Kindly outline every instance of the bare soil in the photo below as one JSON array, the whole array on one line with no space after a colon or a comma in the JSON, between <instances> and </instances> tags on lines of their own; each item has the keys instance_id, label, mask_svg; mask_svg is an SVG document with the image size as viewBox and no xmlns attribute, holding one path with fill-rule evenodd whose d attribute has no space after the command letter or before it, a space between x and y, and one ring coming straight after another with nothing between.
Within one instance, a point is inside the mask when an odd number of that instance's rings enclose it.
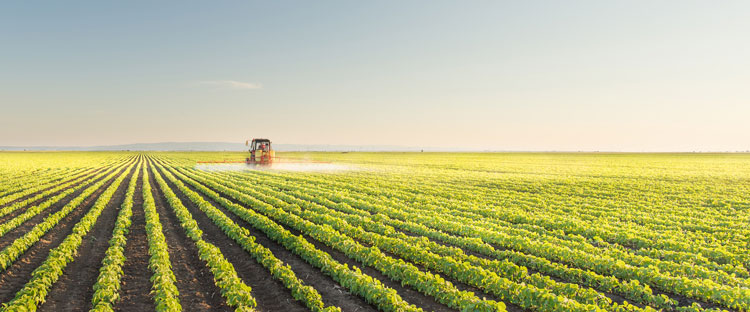
<instances>
[{"instance_id":1,"label":"bare soil","mask_svg":"<svg viewBox=\"0 0 750 312\"><path fill-rule=\"evenodd\" d=\"M73 262L68 265L63 276L54 284L47 296L45 303L40 306L40 311L84 311L90 308L93 295L93 287L98 277L101 264L107 250L119 209L125 198L125 194L135 168L126 174L130 174L130 177L123 180L105 208L90 231L84 238L78 250L78 255Z\"/></svg>"},{"instance_id":2,"label":"bare soil","mask_svg":"<svg viewBox=\"0 0 750 312\"><path fill-rule=\"evenodd\" d=\"M689 306L694 303L698 303L704 308L720 308L721 306L716 304L700 300L690 298L667 291L660 290L652 286L652 289L655 295L663 294L678 301L678 306ZM447 278L445 279L452 282L457 288L477 293L480 297L485 296L488 298L494 298L494 296L485 293L478 289L451 279ZM621 304L627 300L629 304L644 308L644 305L630 301L623 297L614 293L596 290L606 296L614 302ZM447 243L431 239L433 241L441 245L454 247L462 249L467 254L473 255L481 258L490 259L496 259L493 257L485 255L457 246ZM572 283L564 279L553 276L546 275L557 282ZM419 237L420 235L399 229L395 229L407 235ZM522 308L513 306L506 303L509 311ZM506 249L494 244L489 244L494 248L500 250L506 250ZM527 267L528 273L533 274L538 272ZM563 262L550 260L550 261L562 264L569 265Z\"/></svg>"},{"instance_id":3,"label":"bare soil","mask_svg":"<svg viewBox=\"0 0 750 312\"><path fill-rule=\"evenodd\" d=\"M37 181L38 182L43 182L40 184L46 184L54 182L60 182L50 186L42 189L33 193L27 194L7 203L0 205L0 208L11 205L20 201L22 201L39 194L40 193L55 187L57 185L67 182L71 181L70 175L65 176L59 176L55 178L41 178L47 180ZM0 192L0 197L7 196L15 194L26 191L30 188L37 186L35 185L28 185L16 189L12 191L4 191ZM73 174L73 175L77 176L83 173L92 173L94 169L89 169ZM53 175L57 173L45 173L41 175L49 174ZM20 179L24 179L29 177L27 176L25 177L17 177Z\"/></svg>"},{"instance_id":4,"label":"bare soil","mask_svg":"<svg viewBox=\"0 0 750 312\"><path fill-rule=\"evenodd\" d=\"M213 280L213 275L205 263L199 257L199 252L195 244L186 234L179 221L164 197L153 175L152 169L149 168L152 191L166 240L173 272L177 278L176 285L179 291L179 298L184 311L232 311L233 309L226 304L224 299L221 295L220 289L216 286Z\"/></svg>"},{"instance_id":5,"label":"bare soil","mask_svg":"<svg viewBox=\"0 0 750 312\"><path fill-rule=\"evenodd\" d=\"M0 240L0 250L6 247L18 238L23 236L37 224L43 220L48 216L62 209L69 202L81 194L88 186L77 190L59 200L28 220L24 222L4 235ZM92 185L105 178L106 177L99 177L93 180L83 180L77 184L90 182L89 186ZM26 209L20 209L11 214L5 216L14 215L13 218L19 215ZM48 197L43 199L39 202L49 199ZM7 222L8 220L2 221Z\"/></svg>"},{"instance_id":6,"label":"bare soil","mask_svg":"<svg viewBox=\"0 0 750 312\"><path fill-rule=\"evenodd\" d=\"M101 193L114 181L114 177L96 191L84 200L80 205L64 218L53 228L49 231L37 242L22 255L5 271L0 274L0 302L6 302L12 299L19 290L29 281L31 272L44 262L48 255L49 251L59 245L71 232L73 227L92 206ZM33 224L28 221L24 224ZM124 171L124 167L120 172Z\"/></svg>"},{"instance_id":7,"label":"bare soil","mask_svg":"<svg viewBox=\"0 0 750 312\"><path fill-rule=\"evenodd\" d=\"M292 233L297 236L301 235L308 241L313 244L319 249L329 254L338 262L346 264L350 267L354 267L358 268L364 273L374 278L379 280L386 286L393 289L406 301L427 311L453 311L455 310L436 301L434 297L428 296L409 287L402 286L400 282L392 280L376 269L369 266L363 265L355 260L350 258L343 253L333 249L307 235L304 235L300 232L286 226L279 224ZM237 204L249 209L251 208L234 199L219 192L223 196L229 200ZM341 288L344 292L347 289Z\"/></svg>"},{"instance_id":8,"label":"bare soil","mask_svg":"<svg viewBox=\"0 0 750 312\"><path fill-rule=\"evenodd\" d=\"M151 311L155 310L155 305L150 295L151 285L150 279L151 273L148 267L149 260L147 236L145 229L145 216L143 208L142 183L141 177L138 178L134 195L133 214L125 248L124 253L126 260L123 265L123 274L121 282L120 299L115 306L115 311Z\"/></svg>"},{"instance_id":9,"label":"bare soil","mask_svg":"<svg viewBox=\"0 0 750 312\"><path fill-rule=\"evenodd\" d=\"M288 230L296 235L301 235L319 249L328 253L336 260L342 263L346 263L351 267L357 267L365 273L381 281L385 285L396 290L403 299L420 307L427 311L451 311L454 310L436 301L433 297L429 296L410 288L401 286L400 282L393 281L376 269L366 266L327 246L323 243L294 229L284 226ZM459 290L471 292L480 298L486 298L498 301L502 301L495 296L446 276L433 272L429 272L451 282ZM508 311L514 312L527 311L516 305L505 302ZM404 259L401 260L416 266L420 270L424 272L430 271L420 265ZM397 259L402 259L393 254L383 251L388 256ZM370 248L370 245L353 238L352 239L365 246ZM244 205L240 202L226 196L226 198L240 205Z\"/></svg>"},{"instance_id":10,"label":"bare soil","mask_svg":"<svg viewBox=\"0 0 750 312\"><path fill-rule=\"evenodd\" d=\"M117 174L131 174L121 184L78 250L75 260L68 265L63 275L52 287L43 304L39 307L41 311L83 311L89 309L95 283L100 269L129 180L136 177L134 170L127 173L121 168ZM153 175L150 167L152 192L167 243L173 270L177 280L180 301L185 311L231 311L213 280L213 275L198 255L197 247L186 235ZM232 263L240 278L251 287L260 311L309 311L304 305L293 298L290 291L266 269L231 239L217 226L168 179L167 184L191 213L201 229L205 240L219 247L226 259ZM117 311L147 311L154 310L150 278L148 244L145 228L141 178L136 183L132 222L125 250L126 259L123 270L121 298L115 307ZM206 200L255 237L257 242L272 251L275 256L288 265L305 284L314 287L321 295L326 305L338 306L344 311L377 311L376 307L366 302L363 298L351 293L330 277L211 199L198 192ZM76 223L86 214L103 191L114 181L115 177L105 183L16 260L7 270L0 272L0 302L7 302L27 283L33 270L43 263L52 248L57 247L71 232ZM279 223L293 234L302 237L339 262L358 269L396 291L404 300L427 311L455 311L433 298L389 278L376 269L362 264L310 237ZM80 189L57 202L0 238L0 250L6 248L50 215L58 211L84 190ZM678 301L680 306L688 306L695 302L706 308L722 306L653 288L655 294L664 294ZM472 292L479 297L500 301L496 296L443 275L432 273L450 282L461 290ZM0 218L0 224L16 217L31 207L47 200L49 196L28 204L7 215ZM93 179L94 175L108 168L89 169L74 185L100 181L103 177ZM487 259L494 258L433 239L438 244L460 248L468 254ZM626 300L619 295L600 291L615 302L621 303ZM5 206L36 196L50 187L15 200ZM223 197L248 209L252 208L215 189ZM506 302L508 311L516 312L528 311L520 307ZM430 272L421 265L408 261L424 272ZM407 231L398 230L408 236L420 236ZM51 179L51 181L68 182L68 178ZM567 282L563 279L549 276L557 282ZM384 252L388 256L398 259L396 255ZM185 183L188 188L198 191L190 185ZM529 268L529 274L538 273Z\"/></svg>"},{"instance_id":11,"label":"bare soil","mask_svg":"<svg viewBox=\"0 0 750 312\"><path fill-rule=\"evenodd\" d=\"M331 278L290 251L280 244L267 237L262 231L255 229L252 225L230 212L220 205L205 195L201 194L204 199L220 210L231 219L239 225L247 229L251 235L255 237L257 242L270 250L279 259L290 266L297 276L307 285L314 287L321 295L323 300L326 305L332 305L340 307L344 311L377 311L377 309L358 296L350 293L342 286ZM185 183L191 190L198 192L193 187ZM263 308L259 303L259 308Z\"/></svg>"},{"instance_id":12,"label":"bare soil","mask_svg":"<svg viewBox=\"0 0 750 312\"><path fill-rule=\"evenodd\" d=\"M250 287L258 305L257 311L286 311L291 312L308 310L304 305L293 298L290 291L279 281L274 278L267 269L259 263L239 245L225 234L219 227L173 184L167 180L168 185L190 212L203 232L203 239L219 248L226 259L231 262L240 278Z\"/></svg>"},{"instance_id":13,"label":"bare soil","mask_svg":"<svg viewBox=\"0 0 750 312\"><path fill-rule=\"evenodd\" d=\"M45 201L51 197L61 193L68 187L64 189L54 192L44 197L27 204L0 218L0 224L20 214L28 208L39 204ZM0 206L2 208L9 206L36 196L61 184L67 183L73 180L66 177L51 180L46 182L60 181L59 183L30 194L26 195ZM79 180L70 186L74 187L88 180L96 174L106 169L106 166L101 168L85 171L83 175L76 179Z\"/></svg>"},{"instance_id":14,"label":"bare soil","mask_svg":"<svg viewBox=\"0 0 750 312\"><path fill-rule=\"evenodd\" d=\"M454 311L456 310L436 301L435 298L424 294L407 286L402 286L400 282L393 280L376 269L370 266L364 265L349 257L343 253L334 249L315 239L292 228L282 225L295 235L304 237L308 241L313 244L316 248L325 252L332 256L337 261L346 264L352 268L359 268L365 274L377 279L387 287L394 289L404 300L426 311Z\"/></svg>"}]
</instances>

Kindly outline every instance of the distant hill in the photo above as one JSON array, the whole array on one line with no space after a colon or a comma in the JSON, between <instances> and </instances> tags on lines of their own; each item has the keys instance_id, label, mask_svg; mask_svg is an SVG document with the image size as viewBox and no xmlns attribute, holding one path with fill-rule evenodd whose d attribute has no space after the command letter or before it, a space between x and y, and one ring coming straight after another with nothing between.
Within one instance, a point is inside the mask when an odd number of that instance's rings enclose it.
<instances>
[{"instance_id":1,"label":"distant hill","mask_svg":"<svg viewBox=\"0 0 750 312\"><path fill-rule=\"evenodd\" d=\"M118 145L94 146L0 146L0 151L121 151L125 150L136 151L244 151L248 148L242 143L214 142L163 142L161 143L141 143ZM457 149L418 147L392 146L386 145L325 145L303 144L273 144L274 149L278 151L405 151L456 151Z\"/></svg>"}]
</instances>

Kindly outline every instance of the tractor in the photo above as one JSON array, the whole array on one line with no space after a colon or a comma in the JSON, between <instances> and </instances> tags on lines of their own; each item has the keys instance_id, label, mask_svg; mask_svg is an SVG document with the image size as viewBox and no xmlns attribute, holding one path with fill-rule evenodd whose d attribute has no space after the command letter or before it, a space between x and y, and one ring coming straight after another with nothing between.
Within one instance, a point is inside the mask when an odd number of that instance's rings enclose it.
<instances>
[{"instance_id":1,"label":"tractor","mask_svg":"<svg viewBox=\"0 0 750 312\"><path fill-rule=\"evenodd\" d=\"M249 153L250 151L250 157L245 159L248 164L271 164L275 156L275 151L271 147L271 141L267 139L256 138L251 141L246 141L246 146L250 146Z\"/></svg>"}]
</instances>

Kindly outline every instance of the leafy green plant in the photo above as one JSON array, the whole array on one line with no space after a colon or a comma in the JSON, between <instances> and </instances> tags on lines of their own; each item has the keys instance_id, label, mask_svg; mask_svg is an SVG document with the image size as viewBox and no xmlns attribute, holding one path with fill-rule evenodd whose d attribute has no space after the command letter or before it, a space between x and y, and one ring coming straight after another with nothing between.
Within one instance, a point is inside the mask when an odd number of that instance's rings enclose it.
<instances>
[{"instance_id":1,"label":"leafy green plant","mask_svg":"<svg viewBox=\"0 0 750 312\"><path fill-rule=\"evenodd\" d=\"M91 208L72 229L72 233L66 237L60 245L51 250L45 261L32 272L30 279L11 301L3 304L2 311L35 311L38 305L43 303L50 287L59 279L67 265L75 259L77 250L83 239L96 222L103 209L107 206L111 198L123 180L128 176L124 173L119 175L99 197ZM49 218L41 225L54 226L52 221L59 222L60 218ZM131 163L124 172L130 171L134 167L135 163Z\"/></svg>"}]
</instances>

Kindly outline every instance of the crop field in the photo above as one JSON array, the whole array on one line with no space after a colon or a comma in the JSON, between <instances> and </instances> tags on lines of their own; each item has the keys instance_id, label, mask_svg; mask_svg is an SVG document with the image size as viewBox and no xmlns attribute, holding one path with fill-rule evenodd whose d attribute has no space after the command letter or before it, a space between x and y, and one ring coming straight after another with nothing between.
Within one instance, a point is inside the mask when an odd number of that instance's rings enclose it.
<instances>
[{"instance_id":1,"label":"crop field","mask_svg":"<svg viewBox=\"0 0 750 312\"><path fill-rule=\"evenodd\" d=\"M15 311L443 311L750 311L750 154L467 153L280 153L284 158L300 160L299 166L253 167L243 164L201 165L198 161L244 159L245 153L31 152L0 152L0 311Z\"/></svg>"}]
</instances>

